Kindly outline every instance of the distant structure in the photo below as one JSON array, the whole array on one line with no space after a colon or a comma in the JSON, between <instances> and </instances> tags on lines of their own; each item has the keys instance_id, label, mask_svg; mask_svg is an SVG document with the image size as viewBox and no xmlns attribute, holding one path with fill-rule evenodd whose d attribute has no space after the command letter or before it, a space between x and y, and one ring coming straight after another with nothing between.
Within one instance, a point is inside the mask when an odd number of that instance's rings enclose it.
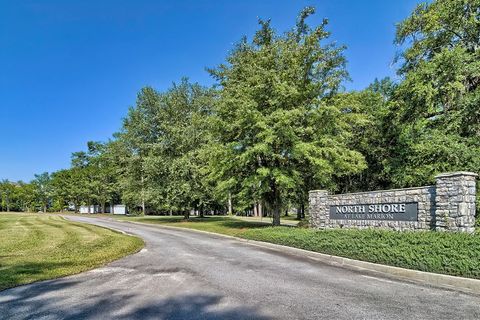
<instances>
[{"instance_id":1,"label":"distant structure","mask_svg":"<svg viewBox=\"0 0 480 320\"><path fill-rule=\"evenodd\" d=\"M80 206L79 209L79 213L85 214L90 213L99 213L101 210L100 206L96 205L93 205L89 206Z\"/></svg>"},{"instance_id":2,"label":"distant structure","mask_svg":"<svg viewBox=\"0 0 480 320\"><path fill-rule=\"evenodd\" d=\"M110 206L109 214L110 213L118 215L124 215L128 212L126 207L127 206L119 204L121 205L116 205Z\"/></svg>"}]
</instances>

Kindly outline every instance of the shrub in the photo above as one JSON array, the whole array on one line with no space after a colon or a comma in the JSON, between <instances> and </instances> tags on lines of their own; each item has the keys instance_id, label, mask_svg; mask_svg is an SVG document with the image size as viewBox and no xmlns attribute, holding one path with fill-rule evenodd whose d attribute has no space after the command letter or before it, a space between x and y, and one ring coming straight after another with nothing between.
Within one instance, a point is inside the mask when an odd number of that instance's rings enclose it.
<instances>
[{"instance_id":1,"label":"shrub","mask_svg":"<svg viewBox=\"0 0 480 320\"><path fill-rule=\"evenodd\" d=\"M382 230L321 230L280 227L249 230L242 233L241 237L285 245L318 252L371 262L418 270L480 279L480 235L473 235L462 233L447 233L426 231L422 232L401 232Z\"/></svg>"}]
</instances>

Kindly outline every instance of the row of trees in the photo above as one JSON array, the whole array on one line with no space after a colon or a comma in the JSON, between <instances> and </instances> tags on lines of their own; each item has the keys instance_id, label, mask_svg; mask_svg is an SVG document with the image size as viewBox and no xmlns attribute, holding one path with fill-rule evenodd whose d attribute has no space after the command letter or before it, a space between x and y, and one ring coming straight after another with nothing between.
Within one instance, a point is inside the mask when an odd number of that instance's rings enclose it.
<instances>
[{"instance_id":1,"label":"row of trees","mask_svg":"<svg viewBox=\"0 0 480 320\"><path fill-rule=\"evenodd\" d=\"M47 207L63 208L69 205L98 204L105 208L106 203L122 202L145 213L183 213L187 217L192 209L202 214L207 211L224 212L247 210L271 214L275 225L280 224L280 215L286 208L296 207L300 217L307 202L309 190L319 188L342 192L410 186L431 183L437 173L452 170L480 171L480 2L472 0L439 0L419 5L411 16L397 26L396 43L405 48L397 58L399 81L377 80L363 91L345 92L340 85L348 79L344 49L330 41L326 20L312 28L306 19L315 12L313 8L304 8L292 29L279 35L271 26L270 21L260 20L260 27L251 41L244 37L229 54L224 64L208 70L217 82L213 88L206 88L184 79L163 93L148 87L141 90L135 107L131 107L120 131L107 143L89 143L87 152L73 153L71 168L53 173L43 192L49 196L38 201Z\"/></svg>"},{"instance_id":2,"label":"row of trees","mask_svg":"<svg viewBox=\"0 0 480 320\"><path fill-rule=\"evenodd\" d=\"M0 211L25 211L29 212L44 211L62 211L68 209L78 210L81 205L88 205L89 209L93 205L100 205L102 213L106 211L106 204L120 203L120 191L116 178L116 164L112 161L108 143L88 142L88 152L76 152L72 154L72 168L60 170L51 174L45 172L41 174L35 175L35 179L28 183L4 180L0 182Z\"/></svg>"},{"instance_id":3,"label":"row of trees","mask_svg":"<svg viewBox=\"0 0 480 320\"><path fill-rule=\"evenodd\" d=\"M24 211L28 212L35 211L41 211L46 212L48 207L52 204L50 200L50 176L47 172L42 174L35 175L35 179L29 183L25 183L21 181L17 182L12 182L5 179L0 182L0 211Z\"/></svg>"}]
</instances>

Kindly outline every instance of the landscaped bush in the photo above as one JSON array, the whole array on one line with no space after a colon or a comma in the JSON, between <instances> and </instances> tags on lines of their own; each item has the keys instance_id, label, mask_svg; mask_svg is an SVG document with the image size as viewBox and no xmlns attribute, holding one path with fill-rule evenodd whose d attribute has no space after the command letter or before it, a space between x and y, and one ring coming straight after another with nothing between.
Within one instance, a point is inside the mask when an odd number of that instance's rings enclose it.
<instances>
[{"instance_id":1,"label":"landscaped bush","mask_svg":"<svg viewBox=\"0 0 480 320\"><path fill-rule=\"evenodd\" d=\"M462 233L423 232L401 232L378 230L319 230L283 227L251 229L239 235L243 238L269 242L317 252L388 265L418 270L480 279L480 235L473 235Z\"/></svg>"},{"instance_id":2,"label":"landscaped bush","mask_svg":"<svg viewBox=\"0 0 480 320\"><path fill-rule=\"evenodd\" d=\"M477 187L476 188L477 192L476 199L476 221L475 226L476 228L480 228L480 183L477 183Z\"/></svg>"}]
</instances>

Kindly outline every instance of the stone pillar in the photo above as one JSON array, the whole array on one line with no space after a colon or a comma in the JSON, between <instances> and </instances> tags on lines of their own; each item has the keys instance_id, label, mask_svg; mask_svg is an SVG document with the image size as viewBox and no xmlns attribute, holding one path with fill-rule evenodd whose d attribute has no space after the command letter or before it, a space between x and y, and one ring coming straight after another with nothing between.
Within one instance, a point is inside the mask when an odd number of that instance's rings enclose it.
<instances>
[{"instance_id":1,"label":"stone pillar","mask_svg":"<svg viewBox=\"0 0 480 320\"><path fill-rule=\"evenodd\" d=\"M328 191L324 190L313 190L309 192L309 204L310 226L316 228L325 229L326 225L326 221L328 214L328 207L327 203L328 197Z\"/></svg>"},{"instance_id":2,"label":"stone pillar","mask_svg":"<svg viewBox=\"0 0 480 320\"><path fill-rule=\"evenodd\" d=\"M436 176L436 192L435 201L436 205L435 216L435 225L437 231L456 231L473 233L475 230L475 213L476 209L475 205L476 195L476 180L477 174L470 172L453 172L451 173L446 173Z\"/></svg>"}]
</instances>

